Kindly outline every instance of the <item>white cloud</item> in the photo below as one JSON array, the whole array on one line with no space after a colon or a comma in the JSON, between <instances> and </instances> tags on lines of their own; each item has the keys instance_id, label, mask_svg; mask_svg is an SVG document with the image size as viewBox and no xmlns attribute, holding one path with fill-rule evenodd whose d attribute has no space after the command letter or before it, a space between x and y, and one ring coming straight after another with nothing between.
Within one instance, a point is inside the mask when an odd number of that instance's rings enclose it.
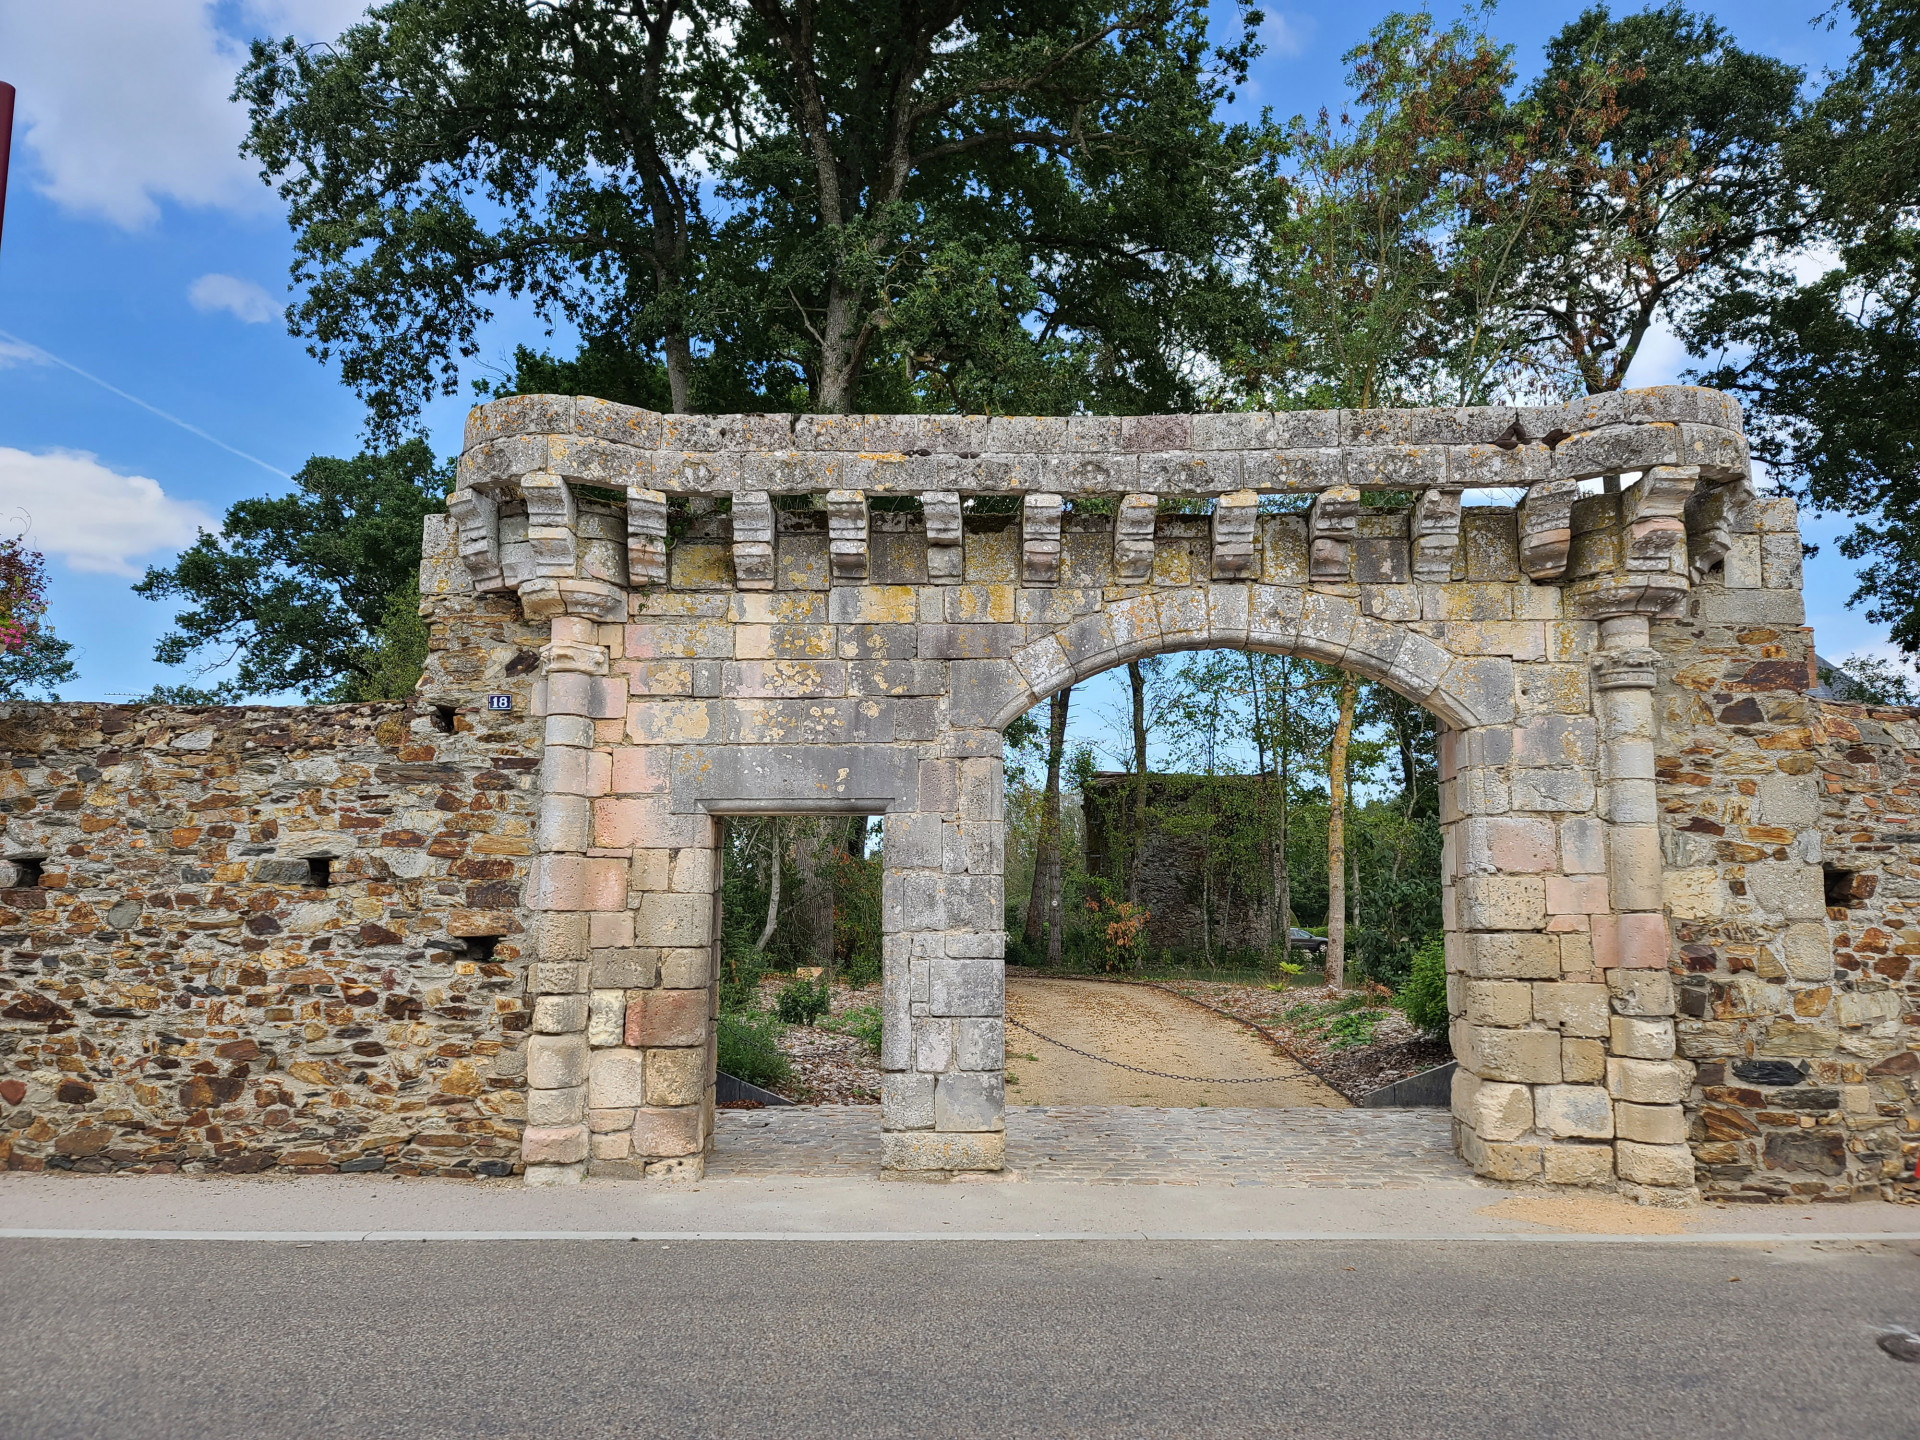
<instances>
[{"instance_id":1,"label":"white cloud","mask_svg":"<svg viewBox=\"0 0 1920 1440\"><path fill-rule=\"evenodd\" d=\"M0 446L0 529L13 533L24 531L32 547L60 558L76 571L133 577L141 573L132 560L161 550L176 550L194 540L198 529L218 530L217 521L198 505L168 497L157 482L144 476L119 474L100 463L94 454L57 448L40 454Z\"/></svg>"},{"instance_id":2,"label":"white cloud","mask_svg":"<svg viewBox=\"0 0 1920 1440\"><path fill-rule=\"evenodd\" d=\"M63 208L132 230L157 220L160 201L248 212L267 212L277 204L252 164L237 153L247 125L245 110L229 98L247 49L244 38L220 29L211 0L0 0L0 47L17 85L23 144L38 165L37 187ZM252 0L240 13L248 32L273 35L292 31L304 40L330 38L364 9L364 0Z\"/></svg>"},{"instance_id":3,"label":"white cloud","mask_svg":"<svg viewBox=\"0 0 1920 1440\"><path fill-rule=\"evenodd\" d=\"M45 353L32 345L0 336L0 369L29 365L45 365L51 363Z\"/></svg>"},{"instance_id":4,"label":"white cloud","mask_svg":"<svg viewBox=\"0 0 1920 1440\"><path fill-rule=\"evenodd\" d=\"M1314 29L1314 23L1311 17L1289 15L1276 11L1267 16L1259 34L1268 54L1283 58L1296 58L1305 53Z\"/></svg>"},{"instance_id":5,"label":"white cloud","mask_svg":"<svg viewBox=\"0 0 1920 1440\"><path fill-rule=\"evenodd\" d=\"M283 309L261 286L250 281L224 274L211 273L200 277L189 287L189 299L195 309L205 313L225 311L246 324L268 323L280 317Z\"/></svg>"},{"instance_id":6,"label":"white cloud","mask_svg":"<svg viewBox=\"0 0 1920 1440\"><path fill-rule=\"evenodd\" d=\"M306 42L332 39L361 18L375 0L247 0L243 7L248 29L253 33L275 37L291 34Z\"/></svg>"}]
</instances>

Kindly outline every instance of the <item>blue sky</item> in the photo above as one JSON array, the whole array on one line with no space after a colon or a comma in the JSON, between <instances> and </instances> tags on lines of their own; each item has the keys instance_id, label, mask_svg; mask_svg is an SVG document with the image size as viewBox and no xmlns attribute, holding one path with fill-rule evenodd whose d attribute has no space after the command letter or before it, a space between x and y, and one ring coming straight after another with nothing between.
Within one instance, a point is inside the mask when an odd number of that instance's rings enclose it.
<instances>
[{"instance_id":1,"label":"blue sky","mask_svg":"<svg viewBox=\"0 0 1920 1440\"><path fill-rule=\"evenodd\" d=\"M357 0L0 0L0 77L19 87L12 174L0 260L0 329L24 345L0 337L0 520L49 554L53 624L76 648L81 680L64 693L75 700L128 695L195 677L151 660L171 611L128 592L147 564L164 563L236 498L285 490L285 477L313 454L351 454L359 447L360 405L281 322L291 241L274 199L236 152L245 120L227 97L249 35L294 33L308 40L330 37L362 9ZM1390 7L1364 3L1291 5L1269 14L1263 56L1241 102L1289 114L1341 103L1340 56ZM1822 0L1709 5L1744 43L1815 70L1844 60L1848 36L1811 27ZM1838 526L1806 519L1808 537L1824 546L1807 571L1808 612L1825 655L1884 647L1884 634L1844 607L1853 576L1830 542ZM1491 28L1515 47L1523 74L1535 66L1543 40L1582 8L1578 4L1505 4ZM529 312L507 303L484 337L484 360L501 365L519 342L549 343ZM1673 378L1686 359L1671 342L1649 344L1631 379L1643 385ZM453 398L428 410L430 438L442 455L456 449L466 400ZM1075 731L1091 738L1114 698L1097 682L1081 700ZM219 441L218 445L48 360L51 354Z\"/></svg>"}]
</instances>

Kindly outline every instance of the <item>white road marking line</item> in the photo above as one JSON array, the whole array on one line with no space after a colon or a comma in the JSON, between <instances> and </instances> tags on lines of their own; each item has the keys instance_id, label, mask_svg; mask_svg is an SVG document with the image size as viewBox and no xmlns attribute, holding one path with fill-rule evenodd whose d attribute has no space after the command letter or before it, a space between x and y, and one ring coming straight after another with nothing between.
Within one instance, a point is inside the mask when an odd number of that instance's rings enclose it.
<instances>
[{"instance_id":1,"label":"white road marking line","mask_svg":"<svg viewBox=\"0 0 1920 1440\"><path fill-rule=\"evenodd\" d=\"M693 1241L844 1243L916 1242L967 1243L1100 1242L1366 1242L1389 1243L1734 1245L1739 1244L1920 1242L1920 1232L1709 1232L1673 1235L1493 1232L1261 1231L945 1231L451 1230L419 1231L385 1230L311 1231L0 1228L0 1240L168 1241L281 1244L438 1242Z\"/></svg>"}]
</instances>

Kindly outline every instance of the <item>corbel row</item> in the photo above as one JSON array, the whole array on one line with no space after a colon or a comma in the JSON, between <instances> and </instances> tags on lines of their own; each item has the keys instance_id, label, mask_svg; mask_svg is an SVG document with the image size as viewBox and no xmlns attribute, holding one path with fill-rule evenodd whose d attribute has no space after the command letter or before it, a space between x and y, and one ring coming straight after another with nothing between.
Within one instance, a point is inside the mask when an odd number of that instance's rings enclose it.
<instances>
[{"instance_id":1,"label":"corbel row","mask_svg":"<svg viewBox=\"0 0 1920 1440\"><path fill-rule=\"evenodd\" d=\"M489 488L461 487L448 500L462 559L479 593L515 590L545 613L586 613L613 608L610 594L621 579L635 587L668 582L668 498L658 489L626 486L626 575L621 577L582 546L580 512L569 485L549 472L521 476L517 490L526 514L502 517L499 497ZM1710 538L1693 546L1696 569L1713 550L1711 535L1722 531L1745 486L1727 486L1693 496L1694 466L1651 471L1652 484L1635 488L1634 568L1664 568L1685 541L1686 530L1704 527ZM1575 484L1554 481L1532 488L1520 509L1521 566L1536 580L1559 579L1565 572ZM1349 581L1362 498L1358 487L1340 486L1318 493L1307 515L1311 581ZM1408 521L1412 574L1421 581L1449 579L1459 544L1461 491L1435 486L1419 493ZM737 585L749 591L775 586L776 515L770 491L738 491L732 499L732 555ZM1221 582L1254 578L1260 494L1247 488L1217 497L1212 508L1210 577ZM1056 586L1062 573L1065 498L1056 492L1024 495L1021 514L1021 576L1027 586ZM1158 496L1131 492L1116 499L1111 532L1112 564L1119 584L1143 584L1153 573ZM860 583L869 576L869 510L865 492L848 488L827 493L830 571L836 583ZM964 503L959 491L922 493L929 581L959 584L964 570ZM588 601L560 595L583 587L610 593Z\"/></svg>"},{"instance_id":2,"label":"corbel row","mask_svg":"<svg viewBox=\"0 0 1920 1440\"><path fill-rule=\"evenodd\" d=\"M1258 568L1254 545L1259 496L1249 489L1217 498L1212 519L1212 578L1219 580L1252 579ZM1134 493L1121 496L1113 511L1112 554L1116 578L1124 584L1144 584L1151 576L1155 553L1154 534L1159 501L1154 495ZM1034 494L1023 500L1022 581L1032 587L1058 584L1061 563L1064 499L1059 494Z\"/></svg>"}]
</instances>

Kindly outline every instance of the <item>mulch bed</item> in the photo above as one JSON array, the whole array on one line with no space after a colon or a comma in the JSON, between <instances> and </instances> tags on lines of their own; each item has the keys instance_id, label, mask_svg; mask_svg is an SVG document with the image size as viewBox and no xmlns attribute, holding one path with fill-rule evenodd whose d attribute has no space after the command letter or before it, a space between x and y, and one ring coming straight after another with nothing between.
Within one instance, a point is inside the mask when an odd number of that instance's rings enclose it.
<instances>
[{"instance_id":1,"label":"mulch bed","mask_svg":"<svg viewBox=\"0 0 1920 1440\"><path fill-rule=\"evenodd\" d=\"M799 1105L863 1105L879 1103L881 1076L879 1056L856 1037L815 1026L788 1025L777 1043L792 1064L793 1074L788 1081L767 1088ZM836 982L831 986L829 1016L840 1016L850 1009L880 1005L880 990L877 985L858 989ZM792 980L790 976L767 976L760 981L760 1006L772 1012L779 991Z\"/></svg>"},{"instance_id":2,"label":"mulch bed","mask_svg":"<svg viewBox=\"0 0 1920 1440\"><path fill-rule=\"evenodd\" d=\"M1357 1048L1334 1059L1319 1071L1327 1082L1350 1099L1360 1100L1373 1091L1446 1063L1454 1057L1448 1041L1417 1036L1408 1040Z\"/></svg>"}]
</instances>

